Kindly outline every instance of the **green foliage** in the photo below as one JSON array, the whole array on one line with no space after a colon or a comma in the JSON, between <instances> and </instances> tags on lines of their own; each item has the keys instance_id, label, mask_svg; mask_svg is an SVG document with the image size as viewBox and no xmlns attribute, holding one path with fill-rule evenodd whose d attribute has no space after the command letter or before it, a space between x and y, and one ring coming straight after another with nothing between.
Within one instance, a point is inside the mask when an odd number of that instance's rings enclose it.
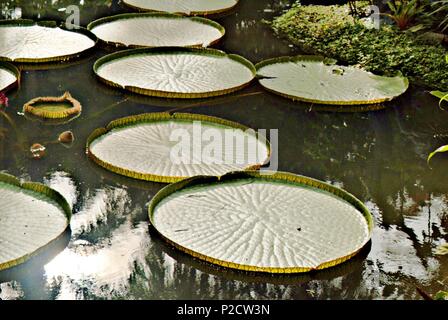
<instances>
[{"instance_id":1,"label":"green foliage","mask_svg":"<svg viewBox=\"0 0 448 320\"><path fill-rule=\"evenodd\" d=\"M433 3L432 2L432 7L435 9L429 14L432 16L440 17L440 21L438 25L438 26L442 31L446 31L448 28L448 0L440 0Z\"/></svg>"},{"instance_id":2,"label":"green foliage","mask_svg":"<svg viewBox=\"0 0 448 320\"><path fill-rule=\"evenodd\" d=\"M434 300L448 300L448 291L440 291L434 296Z\"/></svg>"},{"instance_id":3,"label":"green foliage","mask_svg":"<svg viewBox=\"0 0 448 320\"><path fill-rule=\"evenodd\" d=\"M394 27L383 23L380 30L366 28L362 21L351 16L347 5L341 6L296 6L283 15L275 19L271 25L278 34L285 35L295 44L309 53L318 54L337 59L348 64L357 65L375 73L393 76L400 71L412 81L444 91L448 89L448 75L444 57L448 51L440 44L429 44L422 41L414 34L399 31Z\"/></svg>"},{"instance_id":4,"label":"green foliage","mask_svg":"<svg viewBox=\"0 0 448 320\"><path fill-rule=\"evenodd\" d=\"M445 146L440 147L436 150L431 153L430 154L428 157L427 161L429 165L430 160L437 154L439 153L443 153L448 151L448 145L443 145Z\"/></svg>"},{"instance_id":5,"label":"green foliage","mask_svg":"<svg viewBox=\"0 0 448 320\"><path fill-rule=\"evenodd\" d=\"M421 4L421 2L417 0L396 0L387 2L388 8L389 6L390 13L385 13L384 15L392 19L400 30L404 30L408 29L416 23L420 17L424 16L425 10L425 6Z\"/></svg>"}]
</instances>

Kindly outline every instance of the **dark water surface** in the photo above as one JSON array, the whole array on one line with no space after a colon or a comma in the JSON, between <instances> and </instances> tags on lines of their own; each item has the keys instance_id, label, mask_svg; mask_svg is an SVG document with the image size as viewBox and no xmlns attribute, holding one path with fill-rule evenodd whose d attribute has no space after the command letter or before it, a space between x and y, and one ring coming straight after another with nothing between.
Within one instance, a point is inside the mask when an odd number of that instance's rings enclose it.
<instances>
[{"instance_id":1,"label":"dark water surface","mask_svg":"<svg viewBox=\"0 0 448 320\"><path fill-rule=\"evenodd\" d=\"M226 97L195 101L177 101L139 97L112 90L96 81L92 71L94 61L113 49L97 49L92 55L58 68L24 69L20 88L9 93L8 118L0 116L0 169L23 178L46 183L63 193L74 207L74 213L70 230L42 254L23 265L0 273L0 299L85 299L108 298L163 299L390 299L419 298L415 287L421 287L431 294L447 286L448 258L434 255L435 248L448 240L447 158L442 156L434 161L432 171L425 163L426 156L434 148L448 141L448 116L424 89L412 87L408 92L381 111L358 113L338 113L320 112L307 104L296 103L267 93L256 83L244 90ZM179 107L183 111L223 117L256 128L279 129L279 166L281 170L310 176L342 186L365 202L375 216L376 224L371 244L356 258L340 267L306 275L285 277L254 275L220 269L197 261L166 246L148 226L146 204L163 185L139 182L109 173L89 161L84 152L85 141L91 131L119 117L147 112L167 111ZM255 63L267 58L298 53L284 41L276 38L268 27L260 23L260 19L269 19L281 13L291 1L257 0L243 0L234 13L218 19L228 32L218 48L245 56ZM68 90L84 107L81 117L65 124L51 125L25 118L20 112L23 104L36 96L59 95ZM21 6L25 18L64 19L64 12L57 10L80 1L1 1L3 18L15 6ZM115 1L86 1L81 1L81 22L84 26L91 20L128 10ZM47 156L41 160L32 160L27 153L30 145L37 142L47 146ZM53 142L64 130L73 130L77 141L69 148Z\"/></svg>"}]
</instances>

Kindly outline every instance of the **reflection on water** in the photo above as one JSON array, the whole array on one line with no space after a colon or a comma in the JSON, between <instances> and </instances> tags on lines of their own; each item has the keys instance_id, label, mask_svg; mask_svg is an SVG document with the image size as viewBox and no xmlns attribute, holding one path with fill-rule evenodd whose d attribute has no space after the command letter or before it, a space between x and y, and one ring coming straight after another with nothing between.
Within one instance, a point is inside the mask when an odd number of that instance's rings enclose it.
<instances>
[{"instance_id":1,"label":"reflection on water","mask_svg":"<svg viewBox=\"0 0 448 320\"><path fill-rule=\"evenodd\" d=\"M447 257L434 256L435 248L448 240L448 195L446 157L436 157L431 171L425 163L426 155L437 146L448 143L448 114L437 108L437 100L421 88L413 87L401 98L387 105L387 109L375 112L355 113L332 113L318 112L315 106L290 101L265 92L257 83L229 96L197 101L183 101L141 97L114 90L99 83L92 74L92 65L96 59L114 50L110 48L99 48L92 55L67 65L54 64L37 68L24 67L21 89L8 93L9 105L5 116L0 117L0 168L24 179L44 182L63 194L74 209L70 230L40 255L23 265L0 273L0 299L84 299L107 298L158 299L312 299L419 298L415 288L419 285L431 294L443 288L442 280L448 283ZM146 204L162 186L117 176L91 163L85 156L85 142L90 132L116 118L134 114L167 110L209 114L240 122L254 128L279 129L279 166L281 170L312 176L345 188L365 202L374 214L376 225L371 245L349 263L323 272L284 277L230 271L195 260L164 243L148 226ZM245 56L255 62L271 57L299 53L286 42L277 39L268 27L258 21L277 15L293 1L249 0L242 2L235 13L218 19L228 31L218 48ZM81 24L107 15L129 11L116 1L42 1L6 0L1 3L2 15L19 5L25 18L65 19L64 8L71 4L81 3ZM37 96L59 96L65 91L69 91L83 104L83 114L71 122L53 125L27 119L19 113L24 103ZM31 160L27 151L33 142L47 146L47 156L40 160ZM59 133L72 130L77 138L69 149L55 142Z\"/></svg>"}]
</instances>

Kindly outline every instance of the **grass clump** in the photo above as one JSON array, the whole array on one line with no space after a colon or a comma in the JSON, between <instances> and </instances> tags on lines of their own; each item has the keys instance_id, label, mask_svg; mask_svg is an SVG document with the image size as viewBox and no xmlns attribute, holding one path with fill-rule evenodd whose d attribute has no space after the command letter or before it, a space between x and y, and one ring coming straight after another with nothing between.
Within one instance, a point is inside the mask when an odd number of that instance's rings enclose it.
<instances>
[{"instance_id":1,"label":"grass clump","mask_svg":"<svg viewBox=\"0 0 448 320\"><path fill-rule=\"evenodd\" d=\"M364 21L351 16L348 5L322 6L313 5L307 6L296 5L287 12L273 21L271 25L278 34L286 37L292 42L308 53L319 54L336 59L341 62L353 65L357 65L369 71L383 75L395 75L399 72L408 77L414 82L444 91L448 90L448 72L445 60L447 50L439 43L428 41L420 34L400 31L395 27L385 23L382 18L380 29L369 28Z\"/></svg>"}]
</instances>

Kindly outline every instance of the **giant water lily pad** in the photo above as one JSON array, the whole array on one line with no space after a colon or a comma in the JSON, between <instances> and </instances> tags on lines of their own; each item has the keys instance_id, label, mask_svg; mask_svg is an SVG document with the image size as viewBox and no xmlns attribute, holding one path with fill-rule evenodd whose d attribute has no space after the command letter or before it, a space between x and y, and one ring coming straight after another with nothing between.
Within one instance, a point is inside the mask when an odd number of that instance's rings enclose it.
<instances>
[{"instance_id":1,"label":"giant water lily pad","mask_svg":"<svg viewBox=\"0 0 448 320\"><path fill-rule=\"evenodd\" d=\"M6 91L19 83L20 79L20 72L14 65L7 63L1 62L0 65L0 92L5 91Z\"/></svg>"},{"instance_id":2,"label":"giant water lily pad","mask_svg":"<svg viewBox=\"0 0 448 320\"><path fill-rule=\"evenodd\" d=\"M105 128L95 130L89 138L87 145L87 151L90 158L99 165L109 170L122 175L143 180L170 183L198 175L220 176L232 171L259 167L268 161L270 154L270 148L265 138L244 126L227 120L201 115L177 113L173 114L165 113L152 113L128 117L113 121Z\"/></svg>"},{"instance_id":3,"label":"giant water lily pad","mask_svg":"<svg viewBox=\"0 0 448 320\"><path fill-rule=\"evenodd\" d=\"M88 29L92 31L98 38L108 43L133 47L154 47L173 46L190 47L195 46L206 47L215 43L224 35L225 31L223 27L217 23L207 19L196 17L185 17L171 14L161 13L151 13L147 14L122 14L110 17L103 18L93 22L88 25Z\"/></svg>"},{"instance_id":4,"label":"giant water lily pad","mask_svg":"<svg viewBox=\"0 0 448 320\"><path fill-rule=\"evenodd\" d=\"M373 221L371 215L365 206L352 195L340 189L320 181L305 177L286 173L277 173L270 175L264 175L257 172L241 172L229 174L221 178L205 177L195 177L169 186L160 191L151 202L149 209L150 220L155 229L170 243L179 249L197 258L226 267L249 271L276 273L295 273L327 268L342 263L357 254L370 239L373 226Z\"/></svg>"},{"instance_id":5,"label":"giant water lily pad","mask_svg":"<svg viewBox=\"0 0 448 320\"><path fill-rule=\"evenodd\" d=\"M83 28L68 30L57 26L55 22L34 22L30 20L4 20L0 22L0 39L2 39L0 50L0 60L30 63L39 62L47 62L65 60L78 56L84 52L94 47L96 43L96 37L91 33Z\"/></svg>"},{"instance_id":6,"label":"giant water lily pad","mask_svg":"<svg viewBox=\"0 0 448 320\"><path fill-rule=\"evenodd\" d=\"M124 0L124 3L129 6L140 10L153 11L159 11L184 14L189 15L207 15L220 13L231 9L237 5L238 0Z\"/></svg>"},{"instance_id":7,"label":"giant water lily pad","mask_svg":"<svg viewBox=\"0 0 448 320\"><path fill-rule=\"evenodd\" d=\"M106 56L98 60L94 65L94 70L98 77L106 83L115 87L126 89L133 92L145 95L172 98L202 98L222 95L236 91L250 83L255 76L255 69L251 63L240 56L230 55L218 50L210 49L176 48L144 48L118 52Z\"/></svg>"},{"instance_id":8,"label":"giant water lily pad","mask_svg":"<svg viewBox=\"0 0 448 320\"><path fill-rule=\"evenodd\" d=\"M257 74L260 84L270 91L295 100L322 104L337 105L351 105L374 104L389 101L404 93L408 87L408 79L402 76L390 77L379 76L355 67L334 65L320 57L312 56L297 56L293 57L277 58L261 62L257 66Z\"/></svg>"},{"instance_id":9,"label":"giant water lily pad","mask_svg":"<svg viewBox=\"0 0 448 320\"><path fill-rule=\"evenodd\" d=\"M24 262L62 234L68 225L71 213L70 207L64 198L57 192L41 184L28 182L22 183L17 179L9 175L0 173L0 270L12 267Z\"/></svg>"}]
</instances>

